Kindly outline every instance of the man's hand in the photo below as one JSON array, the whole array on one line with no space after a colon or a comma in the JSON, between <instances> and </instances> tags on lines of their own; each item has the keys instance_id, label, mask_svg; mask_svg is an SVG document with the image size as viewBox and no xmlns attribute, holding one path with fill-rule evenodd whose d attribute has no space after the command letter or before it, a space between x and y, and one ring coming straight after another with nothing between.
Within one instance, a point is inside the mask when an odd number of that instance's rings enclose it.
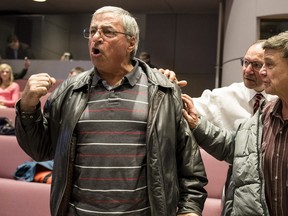
<instances>
[{"instance_id":1,"label":"man's hand","mask_svg":"<svg viewBox=\"0 0 288 216\"><path fill-rule=\"evenodd\" d=\"M187 85L187 81L185 80L178 81L176 77L176 73L175 72L168 69L165 69L165 70L161 68L159 69L158 69L161 73L165 75L171 82L176 82L176 83L179 87L183 87Z\"/></svg>"},{"instance_id":2,"label":"man's hand","mask_svg":"<svg viewBox=\"0 0 288 216\"><path fill-rule=\"evenodd\" d=\"M198 125L198 120L199 122L198 115L198 114L194 106L192 98L186 94L182 94L182 99L184 103L185 107L183 110L183 115L186 120L188 123L190 128L193 129Z\"/></svg>"},{"instance_id":3,"label":"man's hand","mask_svg":"<svg viewBox=\"0 0 288 216\"><path fill-rule=\"evenodd\" d=\"M21 111L28 112L34 111L35 110L40 98L48 93L48 91L56 82L55 78L49 76L49 74L45 73L41 73L39 74L35 74L30 77L27 82L23 92L22 95L20 102Z\"/></svg>"},{"instance_id":4,"label":"man's hand","mask_svg":"<svg viewBox=\"0 0 288 216\"><path fill-rule=\"evenodd\" d=\"M30 60L26 57L25 56L24 63L24 69L28 70L28 69L30 66Z\"/></svg>"}]
</instances>

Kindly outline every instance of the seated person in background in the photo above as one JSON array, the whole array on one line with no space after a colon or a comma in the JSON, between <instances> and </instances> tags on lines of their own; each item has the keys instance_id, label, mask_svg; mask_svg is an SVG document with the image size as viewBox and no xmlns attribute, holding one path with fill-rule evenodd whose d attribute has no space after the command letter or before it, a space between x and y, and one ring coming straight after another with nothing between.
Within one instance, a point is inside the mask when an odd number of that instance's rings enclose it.
<instances>
[{"instance_id":1,"label":"seated person in background","mask_svg":"<svg viewBox=\"0 0 288 216\"><path fill-rule=\"evenodd\" d=\"M14 75L14 80L21 79L27 74L28 70L28 69L30 66L30 62L28 58L26 57L25 56L24 62L24 66L22 70L20 71L22 72L12 74Z\"/></svg>"},{"instance_id":2,"label":"seated person in background","mask_svg":"<svg viewBox=\"0 0 288 216\"><path fill-rule=\"evenodd\" d=\"M85 71L85 69L81 67L77 66L77 67L72 68L68 75L68 78L79 74Z\"/></svg>"},{"instance_id":3,"label":"seated person in background","mask_svg":"<svg viewBox=\"0 0 288 216\"><path fill-rule=\"evenodd\" d=\"M72 61L73 59L73 55L69 52L64 52L60 59L62 61Z\"/></svg>"},{"instance_id":4,"label":"seated person in background","mask_svg":"<svg viewBox=\"0 0 288 216\"><path fill-rule=\"evenodd\" d=\"M156 66L151 63L151 58L149 53L145 52L141 52L139 56L139 59L143 61L147 64L152 68L158 68Z\"/></svg>"},{"instance_id":5,"label":"seated person in background","mask_svg":"<svg viewBox=\"0 0 288 216\"><path fill-rule=\"evenodd\" d=\"M19 41L18 37L15 35L10 35L7 39L7 44L8 44L6 48L4 58L7 59L25 59L25 57L29 58L30 59L34 59L35 57L32 50L29 45Z\"/></svg>"},{"instance_id":6,"label":"seated person in background","mask_svg":"<svg viewBox=\"0 0 288 216\"><path fill-rule=\"evenodd\" d=\"M13 72L11 66L7 64L1 64L0 67L0 107L14 107L15 103L19 100L20 96L20 87L14 80Z\"/></svg>"}]
</instances>

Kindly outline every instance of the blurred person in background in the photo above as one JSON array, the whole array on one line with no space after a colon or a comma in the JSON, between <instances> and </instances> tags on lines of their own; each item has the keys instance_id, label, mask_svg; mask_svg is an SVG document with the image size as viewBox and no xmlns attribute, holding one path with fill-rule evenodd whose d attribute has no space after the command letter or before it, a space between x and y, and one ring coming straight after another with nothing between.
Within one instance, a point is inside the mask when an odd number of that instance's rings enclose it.
<instances>
[{"instance_id":1,"label":"blurred person in background","mask_svg":"<svg viewBox=\"0 0 288 216\"><path fill-rule=\"evenodd\" d=\"M30 62L28 58L26 56L24 59L24 66L22 70L20 72L16 73L14 71L14 80L20 79L24 78L24 77L27 73L31 63Z\"/></svg>"},{"instance_id":2,"label":"blurred person in background","mask_svg":"<svg viewBox=\"0 0 288 216\"><path fill-rule=\"evenodd\" d=\"M0 106L3 107L14 107L17 101L19 100L20 96L20 89L19 85L15 82L14 83L14 78L12 69L10 65L6 64L1 64L0 67Z\"/></svg>"},{"instance_id":3,"label":"blurred person in background","mask_svg":"<svg viewBox=\"0 0 288 216\"><path fill-rule=\"evenodd\" d=\"M68 78L79 74L85 71L85 69L79 66L72 68L68 75Z\"/></svg>"},{"instance_id":4,"label":"blurred person in background","mask_svg":"<svg viewBox=\"0 0 288 216\"><path fill-rule=\"evenodd\" d=\"M26 57L29 59L34 59L35 57L33 52L29 45L25 43L19 41L18 36L14 35L10 35L7 39L7 46L5 50L5 53L3 57L5 59L25 59Z\"/></svg>"},{"instance_id":5,"label":"blurred person in background","mask_svg":"<svg viewBox=\"0 0 288 216\"><path fill-rule=\"evenodd\" d=\"M157 68L156 66L151 63L151 57L149 53L147 52L141 52L139 55L139 59L143 61L147 64L152 68Z\"/></svg>"},{"instance_id":6,"label":"blurred person in background","mask_svg":"<svg viewBox=\"0 0 288 216\"><path fill-rule=\"evenodd\" d=\"M60 58L61 61L72 61L73 60L73 56L71 52L64 52L62 56Z\"/></svg>"}]
</instances>

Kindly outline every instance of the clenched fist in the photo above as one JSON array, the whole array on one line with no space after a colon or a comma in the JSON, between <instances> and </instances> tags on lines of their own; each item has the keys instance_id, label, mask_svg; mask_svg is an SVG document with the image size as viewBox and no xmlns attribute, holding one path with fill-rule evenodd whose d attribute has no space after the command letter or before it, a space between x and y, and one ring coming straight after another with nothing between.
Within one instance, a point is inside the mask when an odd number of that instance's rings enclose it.
<instances>
[{"instance_id":1,"label":"clenched fist","mask_svg":"<svg viewBox=\"0 0 288 216\"><path fill-rule=\"evenodd\" d=\"M49 89L56 83L56 79L50 76L49 74L45 73L38 73L40 74L35 74L30 77L27 82L23 92L22 95L20 102L21 111L28 112L34 111L41 97L47 94Z\"/></svg>"}]
</instances>

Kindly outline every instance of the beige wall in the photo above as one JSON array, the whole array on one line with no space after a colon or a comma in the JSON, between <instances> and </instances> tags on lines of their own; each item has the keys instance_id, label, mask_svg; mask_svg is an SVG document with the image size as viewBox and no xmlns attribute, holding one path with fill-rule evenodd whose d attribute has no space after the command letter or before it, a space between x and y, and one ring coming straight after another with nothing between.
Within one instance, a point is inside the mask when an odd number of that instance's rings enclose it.
<instances>
[{"instance_id":1,"label":"beige wall","mask_svg":"<svg viewBox=\"0 0 288 216\"><path fill-rule=\"evenodd\" d=\"M277 17L288 18L288 1L286 0L240 0L226 0L227 7L225 17L225 35L223 57L223 62L229 61L229 60L240 57L244 55L249 45L250 45L259 38L259 19L269 16L270 17ZM226 86L234 82L242 82L242 74L240 65L239 60L235 60L223 65L222 86Z\"/></svg>"}]
</instances>

